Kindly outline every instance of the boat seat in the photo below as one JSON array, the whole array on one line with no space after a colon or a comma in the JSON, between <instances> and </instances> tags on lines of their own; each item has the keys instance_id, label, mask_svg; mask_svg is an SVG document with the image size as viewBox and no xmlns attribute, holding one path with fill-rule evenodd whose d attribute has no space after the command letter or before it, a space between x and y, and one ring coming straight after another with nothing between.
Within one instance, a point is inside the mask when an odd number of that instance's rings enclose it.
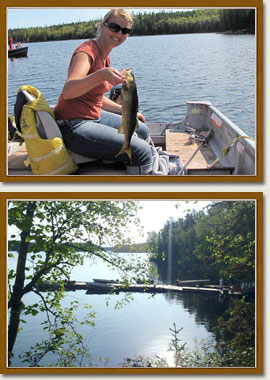
<instances>
[{"instance_id":1,"label":"boat seat","mask_svg":"<svg viewBox=\"0 0 270 380\"><path fill-rule=\"evenodd\" d=\"M54 119L48 112L44 111L36 111L37 118L37 122L36 127L39 134L41 138L46 139L51 139L57 137L63 139L60 129L57 123ZM72 157L75 163L79 164L96 161L97 159L88 157L72 152L71 153ZM30 101L35 100L32 94L25 90L22 91L27 100Z\"/></svg>"}]
</instances>

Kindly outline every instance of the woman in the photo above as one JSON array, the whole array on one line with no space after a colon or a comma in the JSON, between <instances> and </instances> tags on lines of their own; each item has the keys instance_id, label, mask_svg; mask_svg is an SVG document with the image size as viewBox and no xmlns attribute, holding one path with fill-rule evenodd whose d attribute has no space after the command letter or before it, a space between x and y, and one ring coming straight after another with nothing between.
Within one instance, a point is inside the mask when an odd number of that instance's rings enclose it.
<instances>
[{"instance_id":1,"label":"woman","mask_svg":"<svg viewBox=\"0 0 270 380\"><path fill-rule=\"evenodd\" d=\"M109 55L112 49L121 45L127 38L130 33L132 18L129 13L121 9L114 9L109 11L99 25L97 39L91 39L81 44L73 53L69 67L67 80L64 86L55 109L56 119L66 121L60 126L66 146L72 151L88 157L104 160L123 161L127 166L127 174L146 174L152 171L152 156L151 149L148 143L149 139L149 129L144 123L146 118L138 112L139 127L136 131L138 137L133 136L131 140L131 148L132 164L127 154L122 154L116 157L124 142L124 135L118 133L122 119L120 106L103 95L110 90L113 86L124 83L125 76L114 67L110 67L110 60Z\"/></svg>"}]
</instances>

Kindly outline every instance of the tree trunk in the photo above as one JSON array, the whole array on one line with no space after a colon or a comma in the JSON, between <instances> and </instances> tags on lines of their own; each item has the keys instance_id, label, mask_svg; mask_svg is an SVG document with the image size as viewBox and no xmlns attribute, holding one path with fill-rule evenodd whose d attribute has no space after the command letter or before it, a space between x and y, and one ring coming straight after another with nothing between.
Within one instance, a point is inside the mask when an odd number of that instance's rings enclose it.
<instances>
[{"instance_id":1,"label":"tree trunk","mask_svg":"<svg viewBox=\"0 0 270 380\"><path fill-rule=\"evenodd\" d=\"M11 298L9 302L10 309L10 317L8 331L8 347L9 359L12 355L13 349L16 339L19 327L21 310L23 309L23 304L21 300L22 299L24 286L26 261L28 250L29 243L27 240L27 236L29 236L31 228L33 223L33 219L36 206L36 202L29 202L26 212L26 217L25 219L26 223L25 229L22 230L21 235L21 240L19 249L18 253L18 257L15 282L13 288Z\"/></svg>"}]
</instances>

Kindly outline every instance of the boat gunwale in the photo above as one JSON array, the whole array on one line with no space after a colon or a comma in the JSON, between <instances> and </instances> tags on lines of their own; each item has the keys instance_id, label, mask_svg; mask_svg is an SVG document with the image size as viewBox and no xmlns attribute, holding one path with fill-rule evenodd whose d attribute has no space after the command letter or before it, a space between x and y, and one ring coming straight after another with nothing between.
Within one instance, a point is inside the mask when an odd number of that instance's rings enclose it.
<instances>
[{"instance_id":1,"label":"boat gunwale","mask_svg":"<svg viewBox=\"0 0 270 380\"><path fill-rule=\"evenodd\" d=\"M150 132L150 134L153 138L156 137L161 141L161 140L165 142L165 134L162 133L170 126L169 130L177 132L185 132L185 121L187 121L188 116L189 106L205 106L205 119L209 119L209 111L216 114L227 124L225 128L231 129L233 133L239 136L243 136L244 144L248 144L245 152L254 163L256 162L256 146L254 141L244 138L245 136L249 137L234 123L220 111L209 102L207 101L186 101L187 109L187 113L185 117L177 123L155 122L148 124L151 130L151 126L159 128L159 134L155 131ZM145 176L128 175L124 172L114 174L113 171L105 174L100 172L98 168L96 173L92 172L96 169L92 167L91 173L79 173L75 174L77 178L87 177L96 178L98 180L102 180L102 178L114 178L121 177L125 179L130 177L133 178L140 178ZM256 174L225 174L212 174L210 170L209 173L206 173L198 175L199 178L204 178L209 179L209 177L214 179L221 178L237 177L241 178L251 176L255 178ZM33 176L32 173L24 173L18 173L20 169L10 169L17 173L15 174L8 174L9 177L18 177L23 176L23 178L30 177L31 179L39 177L48 178L48 176ZM179 176L173 175L175 176L160 176L164 179L165 177L170 179L178 177L185 178L189 175ZM204 126L206 130L211 129L215 132L214 126L209 124ZM156 177L158 176L151 176L151 180ZM73 177L73 175L71 174L66 177ZM197 130L201 130L198 127ZM10 157L9 153L7 157ZM61 176L62 178L66 176ZM209 144L210 148L211 144Z\"/></svg>"}]
</instances>

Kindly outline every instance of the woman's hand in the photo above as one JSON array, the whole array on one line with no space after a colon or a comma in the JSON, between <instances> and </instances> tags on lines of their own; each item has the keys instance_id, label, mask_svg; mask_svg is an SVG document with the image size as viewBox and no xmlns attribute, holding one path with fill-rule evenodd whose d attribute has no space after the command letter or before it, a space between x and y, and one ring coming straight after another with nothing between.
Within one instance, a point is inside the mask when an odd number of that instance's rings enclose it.
<instances>
[{"instance_id":1,"label":"woman's hand","mask_svg":"<svg viewBox=\"0 0 270 380\"><path fill-rule=\"evenodd\" d=\"M62 91L63 99L71 99L82 95L106 81L112 84L113 86L124 82L125 76L120 73L116 68L110 67L98 70L93 73L88 75L91 65L90 59L88 55L83 52L78 52L75 56L70 70L68 76L67 80Z\"/></svg>"},{"instance_id":2,"label":"woman's hand","mask_svg":"<svg viewBox=\"0 0 270 380\"><path fill-rule=\"evenodd\" d=\"M143 114L139 112L137 114L137 119L142 122L145 123L146 121L146 120Z\"/></svg>"},{"instance_id":3,"label":"woman's hand","mask_svg":"<svg viewBox=\"0 0 270 380\"><path fill-rule=\"evenodd\" d=\"M102 74L104 81L107 81L114 86L121 83L124 83L125 77L123 74L116 69L112 67L107 67L109 68L100 69L99 72L102 73Z\"/></svg>"}]
</instances>

